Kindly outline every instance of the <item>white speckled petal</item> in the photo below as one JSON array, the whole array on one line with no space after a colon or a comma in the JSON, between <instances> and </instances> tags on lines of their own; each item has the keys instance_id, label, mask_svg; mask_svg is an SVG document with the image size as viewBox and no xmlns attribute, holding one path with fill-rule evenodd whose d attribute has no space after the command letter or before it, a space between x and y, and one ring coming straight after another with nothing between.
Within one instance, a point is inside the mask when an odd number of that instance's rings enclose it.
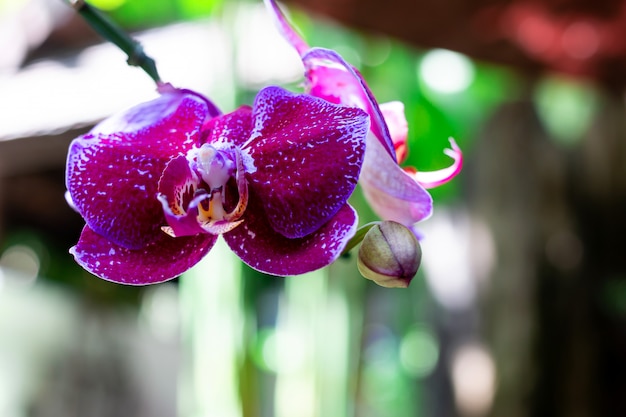
<instances>
[{"instance_id":1,"label":"white speckled petal","mask_svg":"<svg viewBox=\"0 0 626 417\"><path fill-rule=\"evenodd\" d=\"M130 249L141 248L161 233L160 228L165 222L161 205L157 200L157 185L163 169L170 158L186 151L199 137L199 131L205 120L212 116L208 102L197 94L174 89L149 102L141 104L127 111L106 120L97 126L89 133L74 140L69 149L66 173L66 184L72 201L91 229L115 243Z\"/></svg>"},{"instance_id":2,"label":"white speckled petal","mask_svg":"<svg viewBox=\"0 0 626 417\"><path fill-rule=\"evenodd\" d=\"M244 222L232 231L223 235L230 248L249 266L264 273L280 276L297 275L319 269L332 263L338 258L350 238L355 234L358 220L355 210L346 203L330 220L316 231L305 237L296 239L289 239L274 231L262 213L261 207L248 208Z\"/></svg>"},{"instance_id":3,"label":"white speckled petal","mask_svg":"<svg viewBox=\"0 0 626 417\"><path fill-rule=\"evenodd\" d=\"M256 170L249 174L250 186L258 197L272 227L287 238L297 238L305 236L321 227L344 205L356 186L364 154L365 137L369 126L367 115L361 109L334 105L326 101L302 94L295 94L276 87L270 87L261 91L257 97L253 110L254 127L250 139L244 146L244 150L248 148Z\"/></svg>"},{"instance_id":4,"label":"white speckled petal","mask_svg":"<svg viewBox=\"0 0 626 417\"><path fill-rule=\"evenodd\" d=\"M77 245L71 248L70 252L81 266L93 274L106 280L129 285L143 285L159 283L176 277L192 267L206 255L215 243L217 236L207 234L185 237L173 238L162 232L149 244L139 250L130 250L115 244L94 232L89 227L85 226Z\"/></svg>"},{"instance_id":5,"label":"white speckled petal","mask_svg":"<svg viewBox=\"0 0 626 417\"><path fill-rule=\"evenodd\" d=\"M216 144L226 142L241 148L246 141L250 138L250 134L252 127L252 109L248 106L242 106L234 111L212 119L206 123L203 132L205 136L203 140L206 143Z\"/></svg>"}]
</instances>

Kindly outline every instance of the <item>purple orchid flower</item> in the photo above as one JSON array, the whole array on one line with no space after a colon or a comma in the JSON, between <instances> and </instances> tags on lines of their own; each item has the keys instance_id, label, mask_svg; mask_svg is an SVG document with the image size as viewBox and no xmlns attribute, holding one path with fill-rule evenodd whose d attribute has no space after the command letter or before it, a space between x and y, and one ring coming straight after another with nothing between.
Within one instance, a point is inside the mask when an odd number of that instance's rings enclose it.
<instances>
[{"instance_id":1,"label":"purple orchid flower","mask_svg":"<svg viewBox=\"0 0 626 417\"><path fill-rule=\"evenodd\" d=\"M223 115L209 100L194 92L161 85L159 97L103 121L88 133L74 140L69 149L66 177L69 199L87 223L78 242L70 251L81 266L101 278L127 284L140 285L160 282L176 277L199 261L222 235L231 249L249 266L265 273L282 276L299 274L321 268L333 262L356 231L357 214L346 202L356 185L364 155L369 116L360 109L338 106L308 95L291 93L277 87L268 87L259 92L252 107L245 106Z\"/></svg>"},{"instance_id":2,"label":"purple orchid flower","mask_svg":"<svg viewBox=\"0 0 626 417\"><path fill-rule=\"evenodd\" d=\"M429 217L432 212L432 199L426 189L442 185L450 180L460 172L462 165L462 152L451 137L451 149L445 149L444 153L453 159L452 165L444 169L431 172L422 172L412 168L403 168L399 165L406 155L407 124L403 105L398 102L379 105L360 73L334 51L321 48L310 48L300 35L294 30L281 11L275 0L263 0L283 37L296 49L302 59L305 69L305 88L308 93L334 103L357 107L366 111L370 117L370 132L367 137L365 158L359 181L365 196L374 211L384 220L393 220L413 229L414 224Z\"/></svg>"}]
</instances>

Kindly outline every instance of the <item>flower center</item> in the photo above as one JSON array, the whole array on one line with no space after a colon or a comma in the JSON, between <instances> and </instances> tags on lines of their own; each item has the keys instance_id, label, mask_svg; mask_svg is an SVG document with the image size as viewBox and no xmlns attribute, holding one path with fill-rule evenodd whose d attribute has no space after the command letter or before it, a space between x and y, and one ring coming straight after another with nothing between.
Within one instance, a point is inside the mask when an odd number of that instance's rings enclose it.
<instances>
[{"instance_id":1,"label":"flower center","mask_svg":"<svg viewBox=\"0 0 626 417\"><path fill-rule=\"evenodd\" d=\"M226 155L224 151L219 151L210 144L203 144L197 152L197 157L198 171L203 179L211 190L217 189L224 186L227 182L236 172L236 166L234 161Z\"/></svg>"},{"instance_id":2,"label":"flower center","mask_svg":"<svg viewBox=\"0 0 626 417\"><path fill-rule=\"evenodd\" d=\"M209 197L208 205L206 200L200 205L201 221L213 221L224 220L227 213L224 207L226 200L226 186L231 177L234 177L237 171L235 162L227 155L223 151L219 151L209 144L204 144L197 152L196 160L198 173L208 188Z\"/></svg>"},{"instance_id":3,"label":"flower center","mask_svg":"<svg viewBox=\"0 0 626 417\"><path fill-rule=\"evenodd\" d=\"M248 196L241 153L237 147L228 144L223 148L218 148L210 144L204 144L193 153L191 162L202 181L195 193L208 194L199 205L198 222L208 231L212 233L223 233L232 229L240 223L239 219L245 210Z\"/></svg>"}]
</instances>

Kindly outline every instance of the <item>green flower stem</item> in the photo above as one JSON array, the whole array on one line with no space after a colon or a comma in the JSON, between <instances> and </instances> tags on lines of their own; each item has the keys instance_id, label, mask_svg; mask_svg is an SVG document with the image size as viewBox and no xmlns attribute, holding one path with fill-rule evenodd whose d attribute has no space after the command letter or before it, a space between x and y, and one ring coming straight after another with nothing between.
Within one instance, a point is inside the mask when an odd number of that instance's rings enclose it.
<instances>
[{"instance_id":1,"label":"green flower stem","mask_svg":"<svg viewBox=\"0 0 626 417\"><path fill-rule=\"evenodd\" d=\"M344 255L348 253L356 246L362 241L368 231L374 226L381 223L379 220L374 222L368 223L360 227L357 231L354 237L351 238L346 246L341 254Z\"/></svg>"},{"instance_id":2,"label":"green flower stem","mask_svg":"<svg viewBox=\"0 0 626 417\"><path fill-rule=\"evenodd\" d=\"M69 0L70 5L75 9L92 28L104 38L119 47L128 57L127 63L133 66L137 66L144 70L157 84L161 83L156 66L155 61L145 53L140 43L133 39L117 25L97 9L89 4L84 0Z\"/></svg>"}]
</instances>

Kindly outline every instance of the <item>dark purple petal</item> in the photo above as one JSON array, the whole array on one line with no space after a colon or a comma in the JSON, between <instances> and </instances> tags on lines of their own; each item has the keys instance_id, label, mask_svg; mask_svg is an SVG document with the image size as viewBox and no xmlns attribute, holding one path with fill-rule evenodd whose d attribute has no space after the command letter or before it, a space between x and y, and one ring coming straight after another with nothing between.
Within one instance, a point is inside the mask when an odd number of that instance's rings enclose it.
<instances>
[{"instance_id":1,"label":"dark purple petal","mask_svg":"<svg viewBox=\"0 0 626 417\"><path fill-rule=\"evenodd\" d=\"M248 266L265 273L280 276L297 275L319 269L332 263L338 258L349 239L356 233L357 215L353 208L346 204L323 226L310 235L296 239L289 239L276 232L267 220L255 196L251 196L250 204L245 214L243 223L232 231L222 235L230 247Z\"/></svg>"},{"instance_id":2,"label":"dark purple petal","mask_svg":"<svg viewBox=\"0 0 626 417\"><path fill-rule=\"evenodd\" d=\"M370 205L377 215L386 220L393 220L408 227L430 216L432 212L432 197L420 184L401 168L388 154L377 139L370 134L367 139L367 149L361 173L360 182L363 192Z\"/></svg>"},{"instance_id":3,"label":"dark purple petal","mask_svg":"<svg viewBox=\"0 0 626 417\"><path fill-rule=\"evenodd\" d=\"M88 226L85 226L77 245L71 248L70 252L81 266L93 274L103 279L119 283L133 285L143 285L159 283L173 278L181 274L199 262L209 251L215 243L217 236L206 234L187 237L173 238L164 233L160 233L153 241L143 248L138 250L130 250L115 244L91 230Z\"/></svg>"},{"instance_id":4,"label":"dark purple petal","mask_svg":"<svg viewBox=\"0 0 626 417\"><path fill-rule=\"evenodd\" d=\"M243 106L232 112L209 120L205 125L203 134L205 137L202 142L211 143L219 143L226 142L241 147L249 139L252 128L252 109L248 106Z\"/></svg>"},{"instance_id":5,"label":"dark purple petal","mask_svg":"<svg viewBox=\"0 0 626 417\"><path fill-rule=\"evenodd\" d=\"M161 94L172 93L178 92L187 95L194 96L198 99L206 103L209 117L208 120L209 120L222 114L221 110L210 100L203 95L192 90L188 89L179 89L172 86L168 83L159 85L158 90Z\"/></svg>"},{"instance_id":6,"label":"dark purple petal","mask_svg":"<svg viewBox=\"0 0 626 417\"><path fill-rule=\"evenodd\" d=\"M305 236L316 230L328 221L344 205L356 186L364 153L365 136L369 126L367 115L361 109L334 105L326 101L303 94L293 94L277 87L271 87L263 90L258 94L253 111L255 125L249 142L244 145L243 152L249 151L256 171L249 171L250 185L261 200L270 223L275 230L289 238L297 238Z\"/></svg>"},{"instance_id":7,"label":"dark purple petal","mask_svg":"<svg viewBox=\"0 0 626 417\"><path fill-rule=\"evenodd\" d=\"M141 248L161 233L160 228L164 223L163 210L156 198L158 180L169 159L186 151L199 139L199 129L210 115L206 100L195 94L172 90L151 101L142 104L104 121L87 134L74 140L69 149L66 176L66 184L72 200L79 212L85 219L90 228L117 244L132 249Z\"/></svg>"},{"instance_id":8,"label":"dark purple petal","mask_svg":"<svg viewBox=\"0 0 626 417\"><path fill-rule=\"evenodd\" d=\"M313 48L301 56L305 69L305 75L307 79L307 89L310 94L335 103L359 107L369 114L371 121L371 130L392 158L396 161L394 146L382 113L376 100L365 81L358 71L344 60L339 54L334 51L322 48Z\"/></svg>"}]
</instances>

